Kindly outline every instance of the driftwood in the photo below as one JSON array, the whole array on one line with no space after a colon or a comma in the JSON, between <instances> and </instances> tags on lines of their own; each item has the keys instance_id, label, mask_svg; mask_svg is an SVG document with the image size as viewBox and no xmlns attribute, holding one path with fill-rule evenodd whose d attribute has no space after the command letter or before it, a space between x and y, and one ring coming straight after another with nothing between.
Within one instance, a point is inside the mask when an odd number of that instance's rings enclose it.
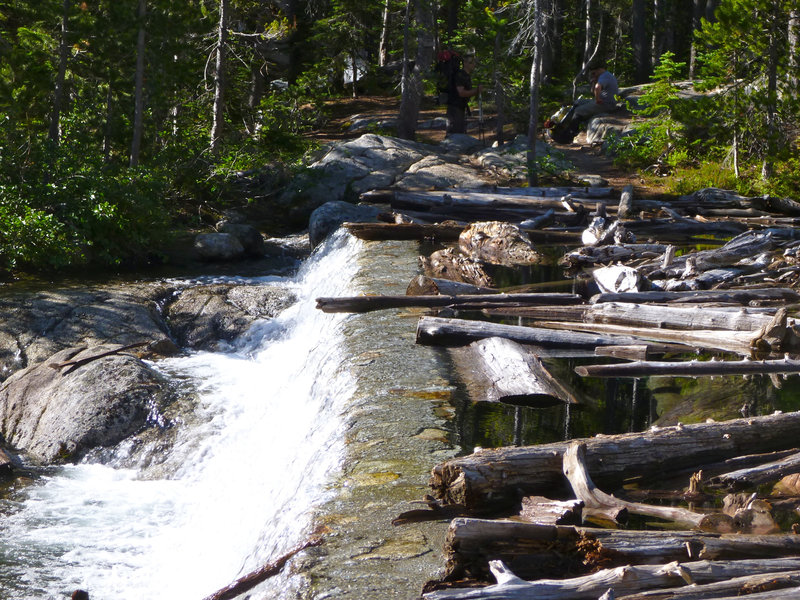
<instances>
[{"instance_id":1,"label":"driftwood","mask_svg":"<svg viewBox=\"0 0 800 600\"><path fill-rule=\"evenodd\" d=\"M634 213L634 191L632 185L626 185L622 190L617 210L617 214L618 218L623 219L631 218Z\"/></svg>"},{"instance_id":2,"label":"driftwood","mask_svg":"<svg viewBox=\"0 0 800 600\"><path fill-rule=\"evenodd\" d=\"M472 399L477 401L498 402L517 406L536 407L544 407L567 403L577 403L574 395L552 376L538 358L518 343L503 338L491 337L473 343L463 350L458 350L456 361Z\"/></svg>"},{"instance_id":3,"label":"driftwood","mask_svg":"<svg viewBox=\"0 0 800 600\"><path fill-rule=\"evenodd\" d=\"M748 487L754 487L765 483L777 481L787 475L800 472L800 453L796 453L775 461L747 468L740 469L715 476L710 480L710 484L724 486L730 489L740 489Z\"/></svg>"},{"instance_id":4,"label":"driftwood","mask_svg":"<svg viewBox=\"0 0 800 600\"><path fill-rule=\"evenodd\" d=\"M548 525L580 525L582 521L582 511L585 504L580 500L552 500L539 496L530 496L522 499L520 512L518 517L527 522Z\"/></svg>"},{"instance_id":5,"label":"driftwood","mask_svg":"<svg viewBox=\"0 0 800 600\"><path fill-rule=\"evenodd\" d=\"M670 589L633 594L617 597L617 600L708 600L712 598L719 600L794 600L800 597L800 570L786 573L767 573L704 585Z\"/></svg>"},{"instance_id":6,"label":"driftwood","mask_svg":"<svg viewBox=\"0 0 800 600\"><path fill-rule=\"evenodd\" d=\"M641 600L679 597L671 594L704 589L709 595L713 589L710 585L721 581L723 586L731 582L741 590L750 582L762 584L771 577L791 580L800 574L800 558L784 558L769 560L709 561L674 562L667 564L625 566L601 570L590 575L564 579L545 579L526 581L518 577L500 560L489 561L489 568L498 584L476 589L448 589L431 592L424 595L425 600L568 600L595 600L608 589L613 589L617 598ZM636 593L660 588L659 592L654 595ZM709 598L713 596L708 595L695 598Z\"/></svg>"},{"instance_id":7,"label":"driftwood","mask_svg":"<svg viewBox=\"0 0 800 600\"><path fill-rule=\"evenodd\" d=\"M586 246L565 254L558 263L569 268L597 265L597 264L653 258L664 254L667 248L665 244L632 243L623 244L592 246Z\"/></svg>"},{"instance_id":8,"label":"driftwood","mask_svg":"<svg viewBox=\"0 0 800 600\"><path fill-rule=\"evenodd\" d=\"M417 343L427 345L464 345L474 341L490 337L503 337L520 343L538 345L546 347L584 348L593 349L597 346L635 344L638 340L630 336L616 335L596 335L579 332L509 325L462 319L450 319L435 317L421 317L418 323L416 338Z\"/></svg>"},{"instance_id":9,"label":"driftwood","mask_svg":"<svg viewBox=\"0 0 800 600\"><path fill-rule=\"evenodd\" d=\"M448 295L452 296L464 294L495 294L499 291L495 289L476 286L461 282L457 282L446 279L428 277L424 275L419 275L410 282L406 291L406 295L411 296L440 295Z\"/></svg>"},{"instance_id":10,"label":"driftwood","mask_svg":"<svg viewBox=\"0 0 800 600\"><path fill-rule=\"evenodd\" d=\"M598 365L585 365L576 367L574 372L583 377L633 377L664 376L683 377L736 375L782 373L800 373L800 361L786 358L781 360L745 361L720 361L716 360L702 361L695 360L676 362L636 361L631 363Z\"/></svg>"},{"instance_id":11,"label":"driftwood","mask_svg":"<svg viewBox=\"0 0 800 600\"><path fill-rule=\"evenodd\" d=\"M632 433L581 439L587 449L587 465L596 483L612 490L632 473L644 477L657 475L663 478L671 471L696 470L707 464L723 461L740 455L768 452L794 448L800 432L800 411L714 423L703 423L651 429L640 433ZM497 512L501 507L516 504L521 496L553 493L564 486L562 470L563 455L569 445L566 441L532 446L483 449L472 454L451 459L434 467L430 481L434 496L449 504L461 504L470 510L493 508Z\"/></svg>"},{"instance_id":12,"label":"driftwood","mask_svg":"<svg viewBox=\"0 0 800 600\"><path fill-rule=\"evenodd\" d=\"M611 346L599 347L595 349L596 356L605 356L624 359L632 361L647 361L655 356L659 356L669 352L685 352L685 347L678 345L656 344L639 344L641 345L623 346Z\"/></svg>"},{"instance_id":13,"label":"driftwood","mask_svg":"<svg viewBox=\"0 0 800 600\"><path fill-rule=\"evenodd\" d=\"M498 294L488 295L484 294L470 295L466 294L454 296L442 295L413 296L403 295L385 295L342 297L322 297L316 299L316 308L328 313L344 312L355 313L363 313L378 310L407 307L450 307L462 310L478 310L499 307L510 304L520 306L529 305L577 303L582 301L580 296L568 293Z\"/></svg>"},{"instance_id":14,"label":"driftwood","mask_svg":"<svg viewBox=\"0 0 800 600\"><path fill-rule=\"evenodd\" d=\"M377 190L361 193L360 201L372 203L388 203L394 208L424 208L444 206L503 208L561 208L561 198L568 195L573 202L593 205L600 199L609 199L614 191L609 188L503 188L489 191L460 189L433 191Z\"/></svg>"},{"instance_id":15,"label":"driftwood","mask_svg":"<svg viewBox=\"0 0 800 600\"><path fill-rule=\"evenodd\" d=\"M800 302L800 293L790 288L762 288L760 289L737 289L686 291L647 291L621 294L609 293L597 294L590 299L591 303L596 304L608 302L659 303L706 303L710 302L719 303L729 303L747 305L753 302Z\"/></svg>"},{"instance_id":16,"label":"driftwood","mask_svg":"<svg viewBox=\"0 0 800 600\"><path fill-rule=\"evenodd\" d=\"M721 534L690 531L649 531L604 529L557 525L540 525L516 521L457 518L451 522L445 545L448 561L445 579L471 578L487 580L487 560L502 560L523 579L536 579L556 577L570 567L574 572L587 574L597 567L609 568L637 564L669 563L675 561L764 559L774 559L800 555L800 536L793 534L758 535L754 534Z\"/></svg>"},{"instance_id":17,"label":"driftwood","mask_svg":"<svg viewBox=\"0 0 800 600\"><path fill-rule=\"evenodd\" d=\"M242 577L225 587L204 598L204 600L231 600L243 594L257 585L276 575L281 571L288 561L301 551L310 547L319 546L322 542L321 538L315 536L294 548L274 561Z\"/></svg>"},{"instance_id":18,"label":"driftwood","mask_svg":"<svg viewBox=\"0 0 800 600\"><path fill-rule=\"evenodd\" d=\"M605 514L625 508L629 513L655 517L667 521L672 521L681 525L692 527L700 527L706 515L680 508L650 505L622 500L599 490L594 484L586 469L585 458L585 443L574 443L569 446L564 455L563 462L563 471L569 482L577 498L583 502L586 508L600 510Z\"/></svg>"}]
</instances>

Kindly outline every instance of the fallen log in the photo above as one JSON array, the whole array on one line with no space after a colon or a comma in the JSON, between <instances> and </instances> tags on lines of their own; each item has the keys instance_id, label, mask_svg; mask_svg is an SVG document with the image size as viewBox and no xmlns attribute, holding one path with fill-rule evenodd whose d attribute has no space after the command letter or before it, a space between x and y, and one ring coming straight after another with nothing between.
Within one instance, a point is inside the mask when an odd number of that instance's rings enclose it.
<instances>
[{"instance_id":1,"label":"fallen log","mask_svg":"<svg viewBox=\"0 0 800 600\"><path fill-rule=\"evenodd\" d=\"M743 583L750 579L757 581L782 574L788 578L796 578L800 572L800 558L782 558L770 560L706 561L647 565L629 565L598 571L590 575L563 579L545 579L526 581L516 576L502 561L496 560L489 561L489 568L498 584L476 589L447 589L430 592L422 596L427 600L568 600L595 600L609 589L613 589L616 596L632 600L670 599L673 592L697 590L709 584L738 580ZM636 593L659 589L655 595ZM700 598L708 598L713 596L696 596Z\"/></svg>"},{"instance_id":2,"label":"fallen log","mask_svg":"<svg viewBox=\"0 0 800 600\"><path fill-rule=\"evenodd\" d=\"M623 244L592 246L585 246L567 253L559 260L559 264L568 268L584 267L599 264L652 258L663 255L667 248L666 244L637 244Z\"/></svg>"},{"instance_id":3,"label":"fallen log","mask_svg":"<svg viewBox=\"0 0 800 600\"><path fill-rule=\"evenodd\" d=\"M731 289L688 291L647 291L627 293L603 293L593 296L589 301L594 304L609 302L654 303L705 303L709 302L720 303L730 303L748 305L753 302L800 302L800 293L790 288L769 288L749 289Z\"/></svg>"},{"instance_id":4,"label":"fallen log","mask_svg":"<svg viewBox=\"0 0 800 600\"><path fill-rule=\"evenodd\" d=\"M779 460L718 475L710 479L709 484L723 486L733 490L759 486L766 483L775 482L788 475L800 472L800 452Z\"/></svg>"},{"instance_id":5,"label":"fallen log","mask_svg":"<svg viewBox=\"0 0 800 600\"><path fill-rule=\"evenodd\" d=\"M597 488L588 473L585 462L586 445L582 443L574 443L569 446L564 454L563 463L563 471L569 482L577 498L582 501L586 508L600 510L605 514L625 508L629 513L654 517L667 521L671 521L681 525L696 528L701 527L707 515L676 507L658 506L626 501L608 494Z\"/></svg>"},{"instance_id":6,"label":"fallen log","mask_svg":"<svg viewBox=\"0 0 800 600\"><path fill-rule=\"evenodd\" d=\"M577 294L561 293L503 294L465 294L453 296L443 295L410 296L406 295L372 295L345 297L321 297L316 299L316 308L327 313L347 312L352 313L362 313L387 309L411 307L450 307L462 310L477 310L500 307L507 305L520 306L529 305L578 303L583 301Z\"/></svg>"},{"instance_id":7,"label":"fallen log","mask_svg":"<svg viewBox=\"0 0 800 600\"><path fill-rule=\"evenodd\" d=\"M561 208L561 197L568 196L573 202L586 204L587 207L595 204L598 200L610 198L613 191L609 188L553 188L546 190L539 188L525 188L527 193L519 193L516 188L506 188L489 191L453 189L433 191L377 190L361 193L360 201L372 203L388 203L394 208L427 208L445 206L497 208Z\"/></svg>"},{"instance_id":8,"label":"fallen log","mask_svg":"<svg viewBox=\"0 0 800 600\"><path fill-rule=\"evenodd\" d=\"M274 561L264 566L241 577L232 583L225 587L204 598L204 600L231 600L243 594L264 581L278 574L290 559L300 552L310 547L319 546L322 542L322 538L315 536L292 549Z\"/></svg>"},{"instance_id":9,"label":"fallen log","mask_svg":"<svg viewBox=\"0 0 800 600\"><path fill-rule=\"evenodd\" d=\"M587 446L587 466L598 484L613 490L633 473L644 478L656 475L663 478L670 472L699 469L707 464L723 461L741 455L776 451L793 448L800 433L800 411L714 423L703 423L651 429L644 432L581 439ZM562 470L563 455L569 445L566 441L532 446L485 449L438 464L433 468L430 481L434 496L449 504L461 504L470 510L500 510L504 507L516 504L522 496L554 493L565 488Z\"/></svg>"},{"instance_id":10,"label":"fallen log","mask_svg":"<svg viewBox=\"0 0 800 600\"><path fill-rule=\"evenodd\" d=\"M453 296L467 294L495 294L499 293L497 289L481 287L461 282L457 282L446 279L428 277L424 275L419 275L410 282L405 295L412 296L441 295L448 295Z\"/></svg>"},{"instance_id":11,"label":"fallen log","mask_svg":"<svg viewBox=\"0 0 800 600\"><path fill-rule=\"evenodd\" d=\"M343 223L343 227L356 238L369 241L386 240L435 240L441 242L456 242L464 227L458 225L442 224L394 223Z\"/></svg>"},{"instance_id":12,"label":"fallen log","mask_svg":"<svg viewBox=\"0 0 800 600\"><path fill-rule=\"evenodd\" d=\"M762 337L760 332L707 330L696 330L692 331L661 329L654 327L641 327L596 323L578 323L538 322L540 326L555 330L569 329L574 335L583 332L592 332L600 335L611 336L627 334L635 340L634 345L641 344L643 340L662 343L684 344L693 348L728 351L742 355L748 355L755 349L762 349L759 341Z\"/></svg>"},{"instance_id":13,"label":"fallen log","mask_svg":"<svg viewBox=\"0 0 800 600\"><path fill-rule=\"evenodd\" d=\"M660 356L672 352L685 352L685 347L679 345L659 344L640 344L642 345L624 346L613 346L597 347L595 350L595 355L600 356L605 356L624 359L632 361L646 361L655 356Z\"/></svg>"},{"instance_id":14,"label":"fallen log","mask_svg":"<svg viewBox=\"0 0 800 600\"><path fill-rule=\"evenodd\" d=\"M522 499L521 508L518 517L527 522L545 525L580 525L582 521L582 510L584 506L583 502L579 500L567 500L563 501L553 500L539 496L530 496Z\"/></svg>"},{"instance_id":15,"label":"fallen log","mask_svg":"<svg viewBox=\"0 0 800 600\"><path fill-rule=\"evenodd\" d=\"M501 337L525 344L540 345L545 347L590 348L606 345L621 345L637 343L636 339L629 336L611 335L604 336L578 332L510 325L462 319L449 319L437 317L421 317L418 323L415 342L425 345L445 345L458 346L489 337Z\"/></svg>"},{"instance_id":16,"label":"fallen log","mask_svg":"<svg viewBox=\"0 0 800 600\"><path fill-rule=\"evenodd\" d=\"M472 399L476 401L497 402L511 405L538 408L552 406L565 403L573 404L577 403L576 397L551 375L539 359L520 344L504 338L490 337L473 343L458 352L456 360L458 368Z\"/></svg>"},{"instance_id":17,"label":"fallen log","mask_svg":"<svg viewBox=\"0 0 800 600\"><path fill-rule=\"evenodd\" d=\"M637 377L660 376L685 377L739 375L780 373L800 373L800 361L786 358L779 360L773 360L753 361L749 360L737 361L724 361L714 360L702 361L696 360L676 362L636 361L631 363L586 365L575 367L575 372L582 377Z\"/></svg>"},{"instance_id":18,"label":"fallen log","mask_svg":"<svg viewBox=\"0 0 800 600\"><path fill-rule=\"evenodd\" d=\"M617 597L617 600L708 600L713 598L719 600L795 600L800 597L800 571L782 573L767 573L704 585L699 585L633 594Z\"/></svg>"},{"instance_id":19,"label":"fallen log","mask_svg":"<svg viewBox=\"0 0 800 600\"><path fill-rule=\"evenodd\" d=\"M666 531L618 530L556 525L540 525L516 521L457 518L451 522L445 542L445 551L448 557L445 581L467 577L484 581L488 579L488 560L501 560L523 579L557 578L567 568L572 568L574 573L587 574L598 567L610 568L634 564L668 563L673 561L775 559L800 555L800 536L793 534L758 535L754 534L720 534L689 531Z\"/></svg>"}]
</instances>

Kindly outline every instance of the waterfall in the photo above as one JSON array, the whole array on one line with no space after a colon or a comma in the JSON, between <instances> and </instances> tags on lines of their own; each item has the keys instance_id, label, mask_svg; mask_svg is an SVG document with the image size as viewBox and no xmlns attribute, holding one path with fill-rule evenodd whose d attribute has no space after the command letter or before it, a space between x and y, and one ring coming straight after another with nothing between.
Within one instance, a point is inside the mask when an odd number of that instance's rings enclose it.
<instances>
[{"instance_id":1,"label":"waterfall","mask_svg":"<svg viewBox=\"0 0 800 600\"><path fill-rule=\"evenodd\" d=\"M158 478L146 469L116 467L114 458L101 464L90 462L50 469L3 501L0 522L0 597L20 599L66 598L75 588L87 589L92 600L148 598L200 599L286 552L309 534L314 508L326 500L328 485L339 470L344 456L343 416L355 384L344 365L342 328L347 316L324 314L313 306L318 296L352 295L360 242L340 232L327 241L303 266L297 276L287 280L268 276L257 282L294 287L299 301L274 319L257 325L230 353L201 352L154 362L155 367L179 381L189 381L197 391L196 419L175 425L175 442L159 460L172 467ZM275 584L263 584L255 598L289 597L291 588L300 584L287 574ZM115 451L117 457L131 457L131 445L123 443Z\"/></svg>"}]
</instances>

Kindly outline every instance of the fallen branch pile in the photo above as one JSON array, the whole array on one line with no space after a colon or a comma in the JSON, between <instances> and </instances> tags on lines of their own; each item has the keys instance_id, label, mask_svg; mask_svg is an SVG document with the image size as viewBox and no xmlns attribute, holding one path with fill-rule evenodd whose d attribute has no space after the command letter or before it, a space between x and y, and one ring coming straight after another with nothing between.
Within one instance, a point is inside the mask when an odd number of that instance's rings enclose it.
<instances>
[{"instance_id":1,"label":"fallen branch pile","mask_svg":"<svg viewBox=\"0 0 800 600\"><path fill-rule=\"evenodd\" d=\"M411 306L440 312L419 317L416 343L448 347L473 400L532 407L577 403L576 396L550 373L542 357L603 357L598 364L580 365L574 370L582 377L702 376L800 373L800 328L794 316L800 282L800 204L789 199L747 198L712 188L669 201L636 199L629 187L616 199L609 188L540 188L523 190L421 192L377 191L363 195L363 201L389 203L391 211L378 224L345 224L350 232L365 239L430 239L451 244L419 260L423 274L409 284L407 295L317 299L320 310L358 312ZM428 585L424 597L433 600L456 598L628 598L779 598L800 597L800 535L787 531L785 514L800 531L800 411L726 421L652 428L647 431L528 446L476 450L433 467L427 509L410 511L396 518L396 525L427 519L450 520L445 577ZM572 294L500 290L496 285L499 269L521 269L544 260L536 244L568 245L559 262L569 276L589 285ZM668 479L682 482L660 502L643 485ZM620 529L648 521L648 529ZM625 483L637 482L639 498ZM700 350L715 355L698 361ZM714 499L726 494L721 509Z\"/></svg>"}]
</instances>

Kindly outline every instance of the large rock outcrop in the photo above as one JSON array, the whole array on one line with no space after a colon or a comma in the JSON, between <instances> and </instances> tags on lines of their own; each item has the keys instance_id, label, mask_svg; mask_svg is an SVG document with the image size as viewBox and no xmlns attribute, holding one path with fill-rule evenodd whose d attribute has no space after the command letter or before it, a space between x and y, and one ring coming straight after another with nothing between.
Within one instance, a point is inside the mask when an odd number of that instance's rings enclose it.
<instances>
[{"instance_id":1,"label":"large rock outcrop","mask_svg":"<svg viewBox=\"0 0 800 600\"><path fill-rule=\"evenodd\" d=\"M113 445L140 430L172 400L167 380L140 359L130 354L116 354L105 356L78 366L72 365L56 366L61 363L85 359L118 347L105 345L88 348L68 348L57 353L48 360L15 373L0 386L0 433L8 444L17 449L22 449L31 460L44 464L75 460L94 447Z\"/></svg>"}]
</instances>

